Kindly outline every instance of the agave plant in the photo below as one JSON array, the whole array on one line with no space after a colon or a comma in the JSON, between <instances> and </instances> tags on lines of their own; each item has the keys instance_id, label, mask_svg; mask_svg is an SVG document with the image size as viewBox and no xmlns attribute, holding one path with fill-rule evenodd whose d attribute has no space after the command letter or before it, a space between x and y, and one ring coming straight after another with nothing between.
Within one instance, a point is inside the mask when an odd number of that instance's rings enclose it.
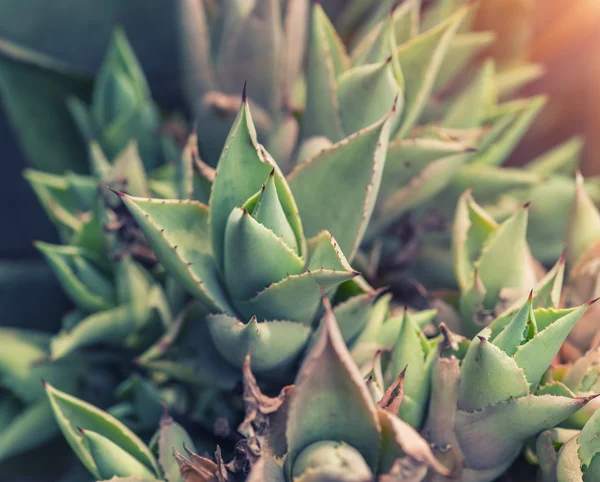
<instances>
[{"instance_id":1,"label":"agave plant","mask_svg":"<svg viewBox=\"0 0 600 482\"><path fill-rule=\"evenodd\" d=\"M431 449L415 430L396 416L402 393L401 379L397 380L379 401L374 401L366 384L346 347L333 313L324 297L326 309L317 337L297 374L295 385L285 387L277 399L262 395L250 370L250 355L245 366L245 397L247 412L246 420L240 426L240 431L248 437L245 443L252 468L246 480L270 482L300 480L368 481L375 480L423 480L429 469L447 476L448 470L435 457ZM181 458L182 473L211 474L206 458L196 457L188 460ZM220 475L224 480L233 480L236 464L229 464ZM213 475L219 468L213 467Z\"/></svg>"},{"instance_id":2,"label":"agave plant","mask_svg":"<svg viewBox=\"0 0 600 482\"><path fill-rule=\"evenodd\" d=\"M131 221L119 213L122 209L103 187L108 184L142 196L171 194L184 186L187 180L179 182L175 166L191 160L188 151L180 156L172 139L160 137L157 131L159 123L158 111L150 96L145 78L122 32L116 30L101 71L94 85L91 109L76 97L68 99L69 107L89 148L89 175L69 173L58 175L32 170L26 171L26 177L60 235L63 245L36 244L49 263L62 287L76 306L76 310L65 318L63 330L51 343L51 356L55 359L65 356L75 349L101 342L134 348L144 348L158 337L180 307L181 297L176 289L167 294L165 284L149 271L156 262L153 255ZM172 163L148 175L148 171L169 159Z\"/></svg>"},{"instance_id":3,"label":"agave plant","mask_svg":"<svg viewBox=\"0 0 600 482\"><path fill-rule=\"evenodd\" d=\"M427 423L423 433L428 440L441 446L448 443L451 447L447 460L459 471L455 480L484 482L493 480L505 471L518 456L525 441L543 430L555 426L581 409L594 397L577 397L567 390L559 393L538 387L543 375L560 349L569 332L590 306L591 302L576 308L562 310L534 308L531 296L513 317L501 317L485 328L470 342L445 330L445 342L435 362L432 378L432 392ZM499 380L505 380L501 385L495 383Z\"/></svg>"},{"instance_id":4,"label":"agave plant","mask_svg":"<svg viewBox=\"0 0 600 482\"><path fill-rule=\"evenodd\" d=\"M218 164L208 206L194 201L139 198L119 193L120 197L145 234L148 241L165 269L213 313L206 321L214 345L229 364L241 369L245 353L251 348L253 355L253 369L262 376L270 373L280 376L298 357L309 339L323 294L333 295L337 287L359 276L348 264L358 249L372 210L381 178L390 120L395 114L395 110L373 125L323 151L293 171L287 180L263 146L258 143L247 99L244 94L241 106ZM348 288L360 290L360 279Z\"/></svg>"}]
</instances>

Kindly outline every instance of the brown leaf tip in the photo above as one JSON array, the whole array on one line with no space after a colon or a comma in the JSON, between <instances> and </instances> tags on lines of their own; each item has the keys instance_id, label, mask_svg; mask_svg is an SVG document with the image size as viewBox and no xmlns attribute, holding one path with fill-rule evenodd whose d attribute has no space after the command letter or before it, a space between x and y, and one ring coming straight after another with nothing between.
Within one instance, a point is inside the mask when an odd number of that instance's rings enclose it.
<instances>
[{"instance_id":1,"label":"brown leaf tip","mask_svg":"<svg viewBox=\"0 0 600 482\"><path fill-rule=\"evenodd\" d=\"M528 300L529 300L530 303L533 299L533 294L534 290L532 289L529 294Z\"/></svg>"},{"instance_id":2,"label":"brown leaf tip","mask_svg":"<svg viewBox=\"0 0 600 482\"><path fill-rule=\"evenodd\" d=\"M245 81L243 86L242 95L242 102L245 103L247 102L247 81Z\"/></svg>"},{"instance_id":3,"label":"brown leaf tip","mask_svg":"<svg viewBox=\"0 0 600 482\"><path fill-rule=\"evenodd\" d=\"M523 209L528 209L530 207L531 203L531 201L529 201L523 204Z\"/></svg>"},{"instance_id":4,"label":"brown leaf tip","mask_svg":"<svg viewBox=\"0 0 600 482\"><path fill-rule=\"evenodd\" d=\"M114 189L109 186L106 186L108 189L121 198L125 197L125 195L124 193Z\"/></svg>"},{"instance_id":5,"label":"brown leaf tip","mask_svg":"<svg viewBox=\"0 0 600 482\"><path fill-rule=\"evenodd\" d=\"M487 342L487 338L486 338L483 336L477 335L477 337L480 341L482 343Z\"/></svg>"},{"instance_id":6,"label":"brown leaf tip","mask_svg":"<svg viewBox=\"0 0 600 482\"><path fill-rule=\"evenodd\" d=\"M47 388L48 384L48 383L42 376L41 379L41 383L44 388Z\"/></svg>"},{"instance_id":7,"label":"brown leaf tip","mask_svg":"<svg viewBox=\"0 0 600 482\"><path fill-rule=\"evenodd\" d=\"M598 298L596 298L587 302L586 305L589 306L590 306L597 302L600 298L599 296Z\"/></svg>"},{"instance_id":8,"label":"brown leaf tip","mask_svg":"<svg viewBox=\"0 0 600 482\"><path fill-rule=\"evenodd\" d=\"M83 435L85 435L85 430L78 426L75 428Z\"/></svg>"},{"instance_id":9,"label":"brown leaf tip","mask_svg":"<svg viewBox=\"0 0 600 482\"><path fill-rule=\"evenodd\" d=\"M560 265L564 265L566 261L567 247L568 246L565 246L557 263Z\"/></svg>"}]
</instances>

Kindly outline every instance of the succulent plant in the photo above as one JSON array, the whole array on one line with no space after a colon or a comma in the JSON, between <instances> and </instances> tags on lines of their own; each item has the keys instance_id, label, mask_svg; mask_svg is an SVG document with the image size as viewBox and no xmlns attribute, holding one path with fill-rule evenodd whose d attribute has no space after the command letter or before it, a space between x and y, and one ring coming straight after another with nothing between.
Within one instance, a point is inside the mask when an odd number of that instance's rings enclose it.
<instances>
[{"instance_id":1,"label":"succulent plant","mask_svg":"<svg viewBox=\"0 0 600 482\"><path fill-rule=\"evenodd\" d=\"M232 366L241 368L245 352L250 348L253 353L253 370L262 375L271 373L280 376L296 361L309 339L323 294L333 295L337 287L357 277L349 262L358 249L372 210L381 178L390 120L395 110L371 126L321 152L295 169L286 179L264 147L258 143L247 99L244 94L239 111L218 164L208 206L196 201L150 199L120 194L121 199L141 228L159 260L168 272L214 314L206 319L211 338L220 354ZM360 280L348 288L360 290Z\"/></svg>"},{"instance_id":2,"label":"succulent plant","mask_svg":"<svg viewBox=\"0 0 600 482\"><path fill-rule=\"evenodd\" d=\"M527 439L562 422L582 408L594 397L576 397L571 393L546 392L538 387L542 377L574 325L590 307L591 302L576 308L562 310L534 308L531 296L512 318L501 317L485 328L470 342L445 330L445 340L433 368L431 397L428 419L423 433L430 442L440 445L450 444L449 461L458 471L455 480L484 482L493 480L505 471L517 457Z\"/></svg>"}]
</instances>

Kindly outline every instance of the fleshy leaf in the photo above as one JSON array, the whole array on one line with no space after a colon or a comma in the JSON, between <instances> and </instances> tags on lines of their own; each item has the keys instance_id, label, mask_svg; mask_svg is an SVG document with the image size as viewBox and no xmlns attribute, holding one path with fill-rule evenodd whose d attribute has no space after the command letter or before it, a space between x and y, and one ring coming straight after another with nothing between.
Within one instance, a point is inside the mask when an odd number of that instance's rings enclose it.
<instances>
[{"instance_id":1,"label":"fleshy leaf","mask_svg":"<svg viewBox=\"0 0 600 482\"><path fill-rule=\"evenodd\" d=\"M209 212L207 206L195 201L164 200L136 198L120 194L125 205L136 220L161 263L169 270L170 274L181 282L191 294L203 301L207 301L219 310L234 313L229 306L216 264L212 256L209 225Z\"/></svg>"},{"instance_id":2,"label":"fleshy leaf","mask_svg":"<svg viewBox=\"0 0 600 482\"><path fill-rule=\"evenodd\" d=\"M301 138L305 139L315 136L323 136L334 142L344 139L344 133L338 109L337 90L337 79L350 65L342 43L322 8L321 5L313 3L309 43L307 73L307 103L303 117Z\"/></svg>"},{"instance_id":3,"label":"fleshy leaf","mask_svg":"<svg viewBox=\"0 0 600 482\"><path fill-rule=\"evenodd\" d=\"M505 105L500 105L494 120L494 125L492 130L482 141L479 147L479 151L473 158L472 163L491 166L498 166L505 160L515 147L545 104L546 100L542 95L530 98L513 101Z\"/></svg>"},{"instance_id":4,"label":"fleshy leaf","mask_svg":"<svg viewBox=\"0 0 600 482\"><path fill-rule=\"evenodd\" d=\"M576 171L584 145L583 140L579 137L572 137L556 146L530 161L524 167L528 170L542 175L561 174L568 176L572 176Z\"/></svg>"},{"instance_id":5,"label":"fleshy leaf","mask_svg":"<svg viewBox=\"0 0 600 482\"><path fill-rule=\"evenodd\" d=\"M208 316L207 321L212 339L217 349L228 362L241 369L246 355L250 351L252 355L252 370L258 373L262 373L277 369L282 371L297 359L305 345L311 333L310 326L300 323L285 321L269 321L258 323L255 317L247 323L243 323L234 318L221 314Z\"/></svg>"},{"instance_id":6,"label":"fleshy leaf","mask_svg":"<svg viewBox=\"0 0 600 482\"><path fill-rule=\"evenodd\" d=\"M323 229L328 229L338 242L341 249L351 261L359 246L372 213L380 184L388 141L389 129L389 115L377 123L350 136L296 167L289 176L290 186L294 194L307 236L314 236ZM350 192L355 193L349 197Z\"/></svg>"},{"instance_id":7,"label":"fleshy leaf","mask_svg":"<svg viewBox=\"0 0 600 482\"><path fill-rule=\"evenodd\" d=\"M159 473L158 465L151 452L141 440L128 428L112 416L88 403L78 399L61 391L46 383L45 388L57 421L68 443L88 470L96 477L102 477L87 444L77 428L93 431L110 440L136 459L155 474Z\"/></svg>"},{"instance_id":8,"label":"fleshy leaf","mask_svg":"<svg viewBox=\"0 0 600 482\"><path fill-rule=\"evenodd\" d=\"M485 338L477 337L470 345L461 367L461 381L459 389L458 408L468 412L479 410L510 399L526 396L529 392L529 384L520 368L513 359Z\"/></svg>"},{"instance_id":9,"label":"fleshy leaf","mask_svg":"<svg viewBox=\"0 0 600 482\"><path fill-rule=\"evenodd\" d=\"M571 330L589 308L592 302L590 302L568 312L560 311L546 310L552 319L546 321L547 325L539 328L538 334L518 348L514 358L517 364L523 369L528 380L532 387L538 384L543 374L554 358ZM533 312L535 316L538 310Z\"/></svg>"},{"instance_id":10,"label":"fleshy leaf","mask_svg":"<svg viewBox=\"0 0 600 482\"><path fill-rule=\"evenodd\" d=\"M90 430L79 429L84 444L95 465L97 472L102 479L107 479L114 476L118 476L125 477L129 476L145 478L153 478L154 474L152 470L139 460L108 438L100 434Z\"/></svg>"},{"instance_id":11,"label":"fleshy leaf","mask_svg":"<svg viewBox=\"0 0 600 482\"><path fill-rule=\"evenodd\" d=\"M342 441L358 450L373 471L378 465L378 450L380 442L380 425L374 404L358 369L352 360L342 338L335 319L325 298L326 310L317 339L306 357L298 374L289 409L287 433L288 447L288 474L296 458L302 449L313 443L325 440Z\"/></svg>"},{"instance_id":12,"label":"fleshy leaf","mask_svg":"<svg viewBox=\"0 0 600 482\"><path fill-rule=\"evenodd\" d=\"M258 191L273 169L279 200L299 245L298 254L302 257L304 238L302 231L302 226L294 200L283 176L270 156L257 141L255 129L247 102L244 98L240 110L228 137L219 162L216 177L213 183L209 204L210 216L210 227L213 251L218 265L221 269L224 265L224 243L226 226L230 215L234 208L240 207Z\"/></svg>"},{"instance_id":13,"label":"fleshy leaf","mask_svg":"<svg viewBox=\"0 0 600 482\"><path fill-rule=\"evenodd\" d=\"M469 288L473 282L474 262L479 256L487 239L497 228L497 223L477 204L473 200L469 191L465 191L460 197L457 204L452 233L452 253L455 276L462 291Z\"/></svg>"},{"instance_id":14,"label":"fleshy leaf","mask_svg":"<svg viewBox=\"0 0 600 482\"><path fill-rule=\"evenodd\" d=\"M0 462L12 457L26 452L55 438L58 433L58 428L55 423L53 413L47 400L42 399L25 407L19 412L13 415L7 425L2 425L2 432L0 436ZM3 394L3 401L9 399L8 394Z\"/></svg>"},{"instance_id":15,"label":"fleshy leaf","mask_svg":"<svg viewBox=\"0 0 600 482\"><path fill-rule=\"evenodd\" d=\"M458 97L452 101L448 111L445 116L443 121L443 125L448 128L457 129L468 129L477 128L483 125L484 121L495 106L497 101L495 88L494 77L495 70L493 61L488 60L480 68L471 82L466 88L462 90Z\"/></svg>"},{"instance_id":16,"label":"fleshy leaf","mask_svg":"<svg viewBox=\"0 0 600 482\"><path fill-rule=\"evenodd\" d=\"M262 225L273 232L278 237L282 238L289 248L297 252L297 242L296 237L288 221L280 203L275 182L274 170L273 170L264 185L252 211L252 217Z\"/></svg>"},{"instance_id":17,"label":"fleshy leaf","mask_svg":"<svg viewBox=\"0 0 600 482\"><path fill-rule=\"evenodd\" d=\"M571 398L549 395L535 396L531 394L525 397L508 400L472 413L458 411L456 415L456 434L467 463L473 469L482 470L491 468L508 463L517 457L525 440L534 435L561 422L580 409L588 402L588 398ZM495 434L493 444L481 444L481 436L491 433Z\"/></svg>"},{"instance_id":18,"label":"fleshy leaf","mask_svg":"<svg viewBox=\"0 0 600 482\"><path fill-rule=\"evenodd\" d=\"M593 245L600 237L600 213L591 199L584 189L584 178L578 173L576 180L575 194L569 218L567 249L567 261L572 271L578 261L589 247Z\"/></svg>"},{"instance_id":19,"label":"fleshy leaf","mask_svg":"<svg viewBox=\"0 0 600 482\"><path fill-rule=\"evenodd\" d=\"M300 274L304 265L303 260L281 239L273 232L258 222L244 209L236 208L231 212L225 233L224 274L226 283L234 303L238 300L246 300L254 296L265 288L284 279L288 274L295 275Z\"/></svg>"},{"instance_id":20,"label":"fleshy leaf","mask_svg":"<svg viewBox=\"0 0 600 482\"><path fill-rule=\"evenodd\" d=\"M158 460L168 482L182 482L183 480L178 464L174 456L174 451L182 451L186 448L194 452L196 451L194 444L189 435L182 426L177 423L169 416L164 416L161 420L158 435Z\"/></svg>"},{"instance_id":21,"label":"fleshy leaf","mask_svg":"<svg viewBox=\"0 0 600 482\"><path fill-rule=\"evenodd\" d=\"M82 309L92 311L110 308L115 304L115 293L111 282L97 267L91 260L95 259L95 254L77 247L52 245L45 243L39 242L35 245L44 255L52 268L62 287L72 300Z\"/></svg>"},{"instance_id":22,"label":"fleshy leaf","mask_svg":"<svg viewBox=\"0 0 600 482\"><path fill-rule=\"evenodd\" d=\"M377 122L388 113L390 107L401 94L392 69L391 58L380 63L361 66L348 71L339 78L338 93L339 111L345 134L349 135ZM394 131L401 111L401 105L399 105L393 119L389 121L392 123L391 130Z\"/></svg>"},{"instance_id":23,"label":"fleshy leaf","mask_svg":"<svg viewBox=\"0 0 600 482\"><path fill-rule=\"evenodd\" d=\"M488 31L473 31L475 32L460 33L456 35L452 41L440 68L437 78L435 79L434 92L447 85L466 67L468 63L480 53L494 42L496 36L494 32Z\"/></svg>"},{"instance_id":24,"label":"fleshy leaf","mask_svg":"<svg viewBox=\"0 0 600 482\"><path fill-rule=\"evenodd\" d=\"M321 297L329 294L342 283L355 277L359 274L353 271L349 272L322 269L308 271L298 275L291 275L259 292L255 297L247 301L236 301L236 307L245 317L250 318L255 315L259 321L270 320L287 320L307 324L311 324L319 308Z\"/></svg>"},{"instance_id":25,"label":"fleshy leaf","mask_svg":"<svg viewBox=\"0 0 600 482\"><path fill-rule=\"evenodd\" d=\"M528 211L526 207L507 220L499 226L497 231L490 236L482 250L477 266L481 280L486 289L485 302L486 306L496 301L502 288L522 288L527 281L527 254L526 231L528 215ZM531 286L525 286L524 290L528 290ZM498 260L507 260L502 263Z\"/></svg>"},{"instance_id":26,"label":"fleshy leaf","mask_svg":"<svg viewBox=\"0 0 600 482\"><path fill-rule=\"evenodd\" d=\"M398 58L404 78L405 86L405 106L398 137L405 137L418 120L431 94L436 77L451 43L460 25L469 11L469 7L463 7L441 24L418 36L398 48Z\"/></svg>"}]
</instances>

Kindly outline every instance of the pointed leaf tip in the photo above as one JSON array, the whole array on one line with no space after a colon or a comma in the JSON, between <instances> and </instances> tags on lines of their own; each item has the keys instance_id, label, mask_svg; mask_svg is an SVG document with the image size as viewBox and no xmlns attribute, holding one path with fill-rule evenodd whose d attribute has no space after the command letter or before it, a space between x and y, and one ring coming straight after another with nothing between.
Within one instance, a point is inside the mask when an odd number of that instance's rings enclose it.
<instances>
[{"instance_id":1,"label":"pointed leaf tip","mask_svg":"<svg viewBox=\"0 0 600 482\"><path fill-rule=\"evenodd\" d=\"M242 103L245 103L247 100L247 81L244 81L244 83L242 93Z\"/></svg>"},{"instance_id":2,"label":"pointed leaf tip","mask_svg":"<svg viewBox=\"0 0 600 482\"><path fill-rule=\"evenodd\" d=\"M599 296L598 298L596 298L587 302L586 305L586 306L590 306L596 303L600 298Z\"/></svg>"},{"instance_id":3,"label":"pointed leaf tip","mask_svg":"<svg viewBox=\"0 0 600 482\"><path fill-rule=\"evenodd\" d=\"M524 208L522 209L528 209L530 207L531 203L531 201L527 201L529 202L524 203L522 207Z\"/></svg>"},{"instance_id":4,"label":"pointed leaf tip","mask_svg":"<svg viewBox=\"0 0 600 482\"><path fill-rule=\"evenodd\" d=\"M534 290L532 289L529 294L528 300L530 301L528 302L532 302L533 298L533 292Z\"/></svg>"},{"instance_id":5,"label":"pointed leaf tip","mask_svg":"<svg viewBox=\"0 0 600 482\"><path fill-rule=\"evenodd\" d=\"M80 428L82 427L77 426L76 429L83 435L85 435L85 433L84 429Z\"/></svg>"},{"instance_id":6,"label":"pointed leaf tip","mask_svg":"<svg viewBox=\"0 0 600 482\"><path fill-rule=\"evenodd\" d=\"M115 194L121 198L125 197L125 195L124 193L114 189L107 185L106 187Z\"/></svg>"},{"instance_id":7,"label":"pointed leaf tip","mask_svg":"<svg viewBox=\"0 0 600 482\"><path fill-rule=\"evenodd\" d=\"M483 337L485 336L477 335L477 337L480 341L482 343L487 342L487 338Z\"/></svg>"}]
</instances>

